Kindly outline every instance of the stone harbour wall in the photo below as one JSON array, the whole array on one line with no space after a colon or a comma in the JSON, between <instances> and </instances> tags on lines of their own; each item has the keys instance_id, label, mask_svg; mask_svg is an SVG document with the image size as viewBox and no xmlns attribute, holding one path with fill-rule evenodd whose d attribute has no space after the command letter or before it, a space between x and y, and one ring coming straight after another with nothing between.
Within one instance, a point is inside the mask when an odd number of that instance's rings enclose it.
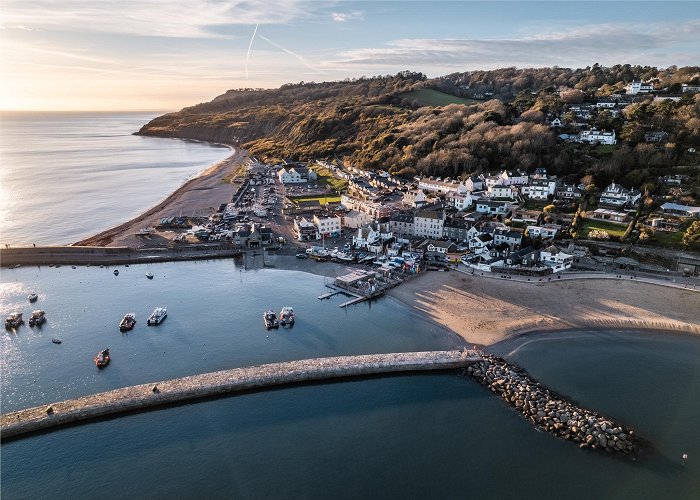
<instances>
[{"instance_id":1,"label":"stone harbour wall","mask_svg":"<svg viewBox=\"0 0 700 500\"><path fill-rule=\"evenodd\" d=\"M626 428L590 410L579 407L562 399L531 378L521 369L496 356L483 354L483 360L467 367L463 372L500 396L536 426L561 438L578 443L580 448L600 449L613 453L629 454L637 449L635 431Z\"/></svg>"},{"instance_id":2,"label":"stone harbour wall","mask_svg":"<svg viewBox=\"0 0 700 500\"><path fill-rule=\"evenodd\" d=\"M133 386L3 414L0 418L0 439L14 438L29 433L46 430L63 425L71 424L111 415L148 409L164 405L203 398L219 396L229 393L318 380L390 373L464 368L482 359L477 351L454 350L329 357L268 364L215 372ZM120 361L113 359L112 364Z\"/></svg>"}]
</instances>

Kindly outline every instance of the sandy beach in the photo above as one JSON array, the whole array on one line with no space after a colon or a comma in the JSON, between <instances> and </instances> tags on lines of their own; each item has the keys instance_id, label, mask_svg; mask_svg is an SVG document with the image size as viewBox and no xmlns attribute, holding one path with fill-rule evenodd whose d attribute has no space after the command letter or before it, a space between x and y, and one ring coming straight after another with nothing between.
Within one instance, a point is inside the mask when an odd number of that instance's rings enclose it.
<instances>
[{"instance_id":1,"label":"sandy beach","mask_svg":"<svg viewBox=\"0 0 700 500\"><path fill-rule=\"evenodd\" d=\"M389 295L422 312L427 317L459 334L468 344L487 346L525 332L599 328L630 328L683 331L700 334L700 292L636 282L601 279L584 279L538 284L506 281L454 272L445 273L428 272L389 291Z\"/></svg>"},{"instance_id":2,"label":"sandy beach","mask_svg":"<svg viewBox=\"0 0 700 500\"><path fill-rule=\"evenodd\" d=\"M122 246L139 247L143 244L135 235L140 229L155 225L162 218L168 216L176 216L181 213L187 215L195 211L199 214L203 211L213 213L218 208L219 204L230 202L235 190L235 186L225 180L241 163L247 156L245 150L235 149L232 155L220 162L211 166L196 177L189 180L160 203L137 217L119 225L75 243L76 246ZM165 244L166 240L150 242L154 245L158 243Z\"/></svg>"}]
</instances>

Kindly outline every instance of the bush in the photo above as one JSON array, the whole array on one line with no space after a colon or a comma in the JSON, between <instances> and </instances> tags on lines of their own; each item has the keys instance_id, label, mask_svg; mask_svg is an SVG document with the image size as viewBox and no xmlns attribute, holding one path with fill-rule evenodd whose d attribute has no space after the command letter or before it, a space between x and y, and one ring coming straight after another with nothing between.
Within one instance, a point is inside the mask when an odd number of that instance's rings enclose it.
<instances>
[{"instance_id":1,"label":"bush","mask_svg":"<svg viewBox=\"0 0 700 500\"><path fill-rule=\"evenodd\" d=\"M588 236L590 239L603 240L610 240L610 236L608 232L603 230L594 229L590 231L589 230Z\"/></svg>"}]
</instances>

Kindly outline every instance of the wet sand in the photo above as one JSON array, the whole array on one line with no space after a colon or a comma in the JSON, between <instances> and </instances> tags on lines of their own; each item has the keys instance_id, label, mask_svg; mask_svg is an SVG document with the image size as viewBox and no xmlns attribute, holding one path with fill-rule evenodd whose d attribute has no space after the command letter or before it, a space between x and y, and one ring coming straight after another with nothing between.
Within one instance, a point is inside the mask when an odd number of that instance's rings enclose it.
<instances>
[{"instance_id":1,"label":"wet sand","mask_svg":"<svg viewBox=\"0 0 700 500\"><path fill-rule=\"evenodd\" d=\"M456 332L470 344L486 346L525 332L601 328L628 328L683 331L700 334L700 293L694 291L636 282L601 279L581 279L539 284L500 280L454 272L444 273L428 272L389 291L389 295L416 309L432 320Z\"/></svg>"},{"instance_id":2,"label":"wet sand","mask_svg":"<svg viewBox=\"0 0 700 500\"><path fill-rule=\"evenodd\" d=\"M155 226L160 219L164 217L183 215L190 215L194 212L208 215L216 211L220 204L230 202L236 188L232 183L226 182L225 178L233 173L247 157L245 150L236 149L231 156L209 168L196 177L188 181L159 204L133 219L95 235L74 243L75 246L120 246L139 247L144 246L143 241L134 235L142 228ZM150 246L162 245L168 242L165 238L154 236L149 240Z\"/></svg>"}]
</instances>

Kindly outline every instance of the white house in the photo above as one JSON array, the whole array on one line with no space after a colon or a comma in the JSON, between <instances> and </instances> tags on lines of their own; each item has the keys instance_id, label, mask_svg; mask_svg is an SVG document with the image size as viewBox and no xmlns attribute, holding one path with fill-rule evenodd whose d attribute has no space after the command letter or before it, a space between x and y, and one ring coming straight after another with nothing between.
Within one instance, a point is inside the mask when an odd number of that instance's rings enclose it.
<instances>
[{"instance_id":1,"label":"white house","mask_svg":"<svg viewBox=\"0 0 700 500\"><path fill-rule=\"evenodd\" d=\"M303 183L307 182L297 170L291 167L288 171L286 168L282 168L277 174L278 178L282 184L288 184Z\"/></svg>"},{"instance_id":2,"label":"white house","mask_svg":"<svg viewBox=\"0 0 700 500\"><path fill-rule=\"evenodd\" d=\"M427 203L427 198L423 190L419 189L411 190L405 193L402 200L403 205L415 208L419 207Z\"/></svg>"},{"instance_id":3,"label":"white house","mask_svg":"<svg viewBox=\"0 0 700 500\"><path fill-rule=\"evenodd\" d=\"M370 223L373 221L373 217L369 214L361 212L355 210L351 210L343 215L343 226L352 229L357 229L362 226Z\"/></svg>"},{"instance_id":4,"label":"white house","mask_svg":"<svg viewBox=\"0 0 700 500\"><path fill-rule=\"evenodd\" d=\"M634 95L642 93L648 93L653 91L654 89L652 84L647 82L637 81L633 81L626 86L626 93L629 94Z\"/></svg>"},{"instance_id":5,"label":"white house","mask_svg":"<svg viewBox=\"0 0 700 500\"><path fill-rule=\"evenodd\" d=\"M561 127L562 125L562 121L560 118L556 117L549 123L550 127L554 128L557 127Z\"/></svg>"},{"instance_id":6,"label":"white house","mask_svg":"<svg viewBox=\"0 0 700 500\"><path fill-rule=\"evenodd\" d=\"M551 268L554 273L558 272L571 268L574 258L574 256L563 252L554 245L550 245L549 247L545 248L540 251L540 262L545 265Z\"/></svg>"},{"instance_id":7,"label":"white house","mask_svg":"<svg viewBox=\"0 0 700 500\"><path fill-rule=\"evenodd\" d=\"M446 199L449 205L453 206L459 211L463 211L470 207L473 203L473 199L470 192L468 190L465 194L459 193L449 193L446 195Z\"/></svg>"},{"instance_id":8,"label":"white house","mask_svg":"<svg viewBox=\"0 0 700 500\"><path fill-rule=\"evenodd\" d=\"M599 202L607 205L616 206L633 205L640 199L641 193L637 190L629 190L618 184L613 181L601 194Z\"/></svg>"},{"instance_id":9,"label":"white house","mask_svg":"<svg viewBox=\"0 0 700 500\"><path fill-rule=\"evenodd\" d=\"M696 85L682 84L681 88L683 93L696 93L700 92L700 85Z\"/></svg>"},{"instance_id":10,"label":"white house","mask_svg":"<svg viewBox=\"0 0 700 500\"><path fill-rule=\"evenodd\" d=\"M554 195L556 187L556 180L538 179L534 179L527 185L520 188L522 195L530 199L539 200L546 200L550 196Z\"/></svg>"},{"instance_id":11,"label":"white house","mask_svg":"<svg viewBox=\"0 0 700 500\"><path fill-rule=\"evenodd\" d=\"M522 232L514 229L502 228L497 228L492 232L493 242L497 245L502 243L506 243L512 249L519 249L522 242Z\"/></svg>"},{"instance_id":12,"label":"white house","mask_svg":"<svg viewBox=\"0 0 700 500\"><path fill-rule=\"evenodd\" d=\"M483 176L471 176L464 181L464 185L469 192L479 191L484 189L484 180Z\"/></svg>"},{"instance_id":13,"label":"white house","mask_svg":"<svg viewBox=\"0 0 700 500\"><path fill-rule=\"evenodd\" d=\"M464 192L468 191L466 186L461 182L447 178L443 179L439 178L434 179L429 177L424 177L419 180L418 188L428 192L435 192L441 194L447 194L451 192Z\"/></svg>"},{"instance_id":14,"label":"white house","mask_svg":"<svg viewBox=\"0 0 700 500\"><path fill-rule=\"evenodd\" d=\"M529 177L527 174L519 171L507 171L505 170L499 174L500 183L507 186L520 185L524 185L528 183Z\"/></svg>"},{"instance_id":15,"label":"white house","mask_svg":"<svg viewBox=\"0 0 700 500\"><path fill-rule=\"evenodd\" d=\"M515 196L514 190L510 185L497 184L490 187L488 191L490 198L505 199L514 200Z\"/></svg>"},{"instance_id":16,"label":"white house","mask_svg":"<svg viewBox=\"0 0 700 500\"><path fill-rule=\"evenodd\" d=\"M617 143L615 131L609 132L592 129L590 130L585 130L580 133L579 140L582 142L610 145L613 145Z\"/></svg>"},{"instance_id":17,"label":"white house","mask_svg":"<svg viewBox=\"0 0 700 500\"><path fill-rule=\"evenodd\" d=\"M335 237L340 235L341 229L341 218L337 216L320 216L316 215L312 218L314 223L318 229L319 234L324 237Z\"/></svg>"},{"instance_id":18,"label":"white house","mask_svg":"<svg viewBox=\"0 0 700 500\"><path fill-rule=\"evenodd\" d=\"M554 238L557 234L561 226L554 224L546 224L542 226L530 225L527 226L527 235L534 238L539 237L543 239L547 239Z\"/></svg>"},{"instance_id":19,"label":"white house","mask_svg":"<svg viewBox=\"0 0 700 500\"><path fill-rule=\"evenodd\" d=\"M415 236L422 236L437 239L442 237L443 233L443 227L445 219L445 212L440 208L425 208L416 212L414 219L414 232Z\"/></svg>"},{"instance_id":20,"label":"white house","mask_svg":"<svg viewBox=\"0 0 700 500\"><path fill-rule=\"evenodd\" d=\"M508 212L510 208L508 203L503 201L482 201L477 201L476 208L476 212L494 215L504 215Z\"/></svg>"},{"instance_id":21,"label":"white house","mask_svg":"<svg viewBox=\"0 0 700 500\"><path fill-rule=\"evenodd\" d=\"M356 248L364 248L371 252L379 253L383 250L383 242L393 237L389 224L384 224L372 223L358 229L357 234L353 236L353 246Z\"/></svg>"},{"instance_id":22,"label":"white house","mask_svg":"<svg viewBox=\"0 0 700 500\"><path fill-rule=\"evenodd\" d=\"M318 240L320 236L317 226L312 222L302 217L294 220L294 229L297 235L297 239L300 241L311 241Z\"/></svg>"}]
</instances>

